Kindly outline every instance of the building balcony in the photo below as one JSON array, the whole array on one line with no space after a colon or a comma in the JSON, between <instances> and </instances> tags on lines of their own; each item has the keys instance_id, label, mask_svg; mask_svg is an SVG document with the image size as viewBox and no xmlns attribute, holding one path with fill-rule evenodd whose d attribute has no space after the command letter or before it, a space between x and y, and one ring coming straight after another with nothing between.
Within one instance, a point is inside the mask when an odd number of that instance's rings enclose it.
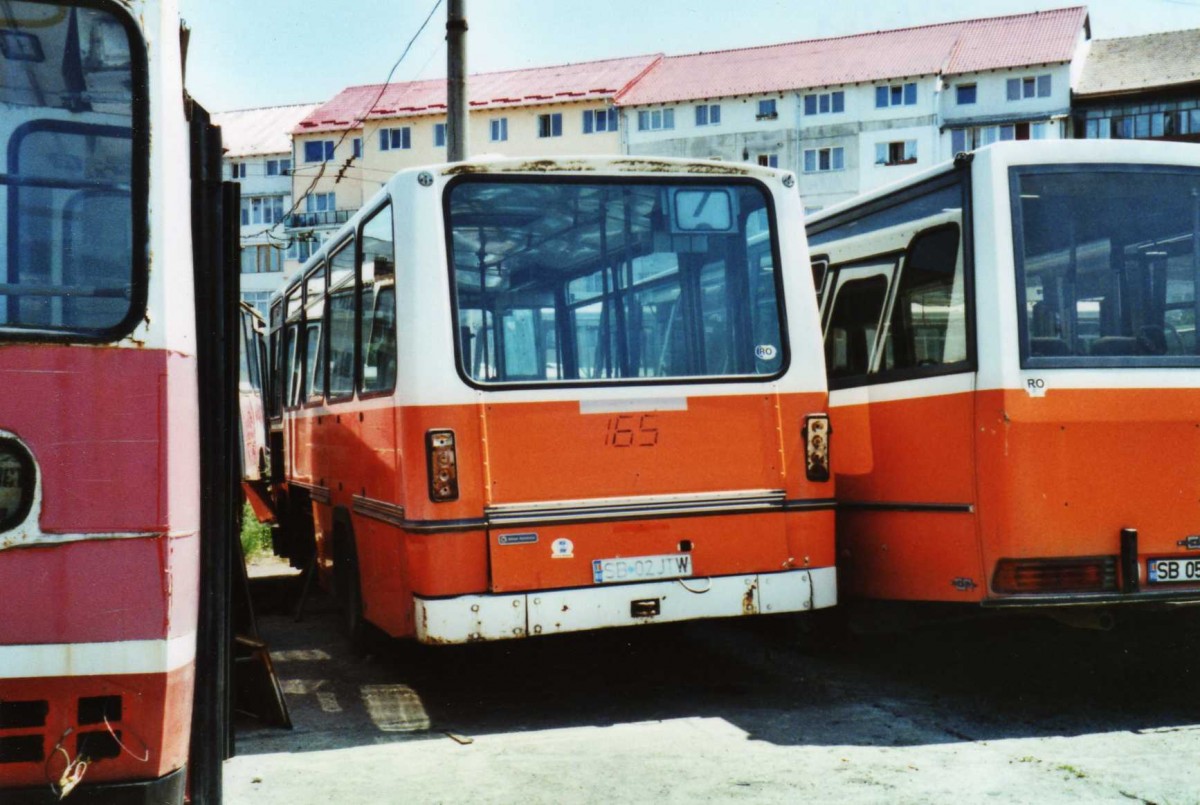
<instances>
[{"instance_id":1,"label":"building balcony","mask_svg":"<svg viewBox=\"0 0 1200 805\"><path fill-rule=\"evenodd\" d=\"M284 221L285 228L290 230L297 229L339 225L348 221L355 211L349 210L329 210L331 211L308 212L300 212L285 216Z\"/></svg>"}]
</instances>

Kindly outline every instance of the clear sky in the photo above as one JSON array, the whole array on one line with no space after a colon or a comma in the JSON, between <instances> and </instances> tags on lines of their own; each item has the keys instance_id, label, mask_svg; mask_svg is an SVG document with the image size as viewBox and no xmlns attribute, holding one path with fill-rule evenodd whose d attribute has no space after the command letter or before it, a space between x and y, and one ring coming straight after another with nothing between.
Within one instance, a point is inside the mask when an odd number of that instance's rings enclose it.
<instances>
[{"instance_id":1,"label":"clear sky","mask_svg":"<svg viewBox=\"0 0 1200 805\"><path fill-rule=\"evenodd\" d=\"M668 55L751 46L1076 5L1068 0L815 0L466 0L468 24L468 69L474 73L661 52ZM327 100L349 85L380 83L437 0L180 0L182 12L192 30L187 81L194 96L212 111ZM1094 38L1111 38L1173 29L1200 28L1200 0L1094 0L1088 2ZM445 76L444 1L397 71L394 81Z\"/></svg>"}]
</instances>

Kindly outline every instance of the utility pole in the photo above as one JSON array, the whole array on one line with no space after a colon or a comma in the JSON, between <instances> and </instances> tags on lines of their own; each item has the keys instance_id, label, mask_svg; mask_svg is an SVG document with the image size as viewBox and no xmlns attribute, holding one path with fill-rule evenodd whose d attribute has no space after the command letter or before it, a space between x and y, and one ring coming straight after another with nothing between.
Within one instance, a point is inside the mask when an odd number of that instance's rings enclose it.
<instances>
[{"instance_id":1,"label":"utility pole","mask_svg":"<svg viewBox=\"0 0 1200 805\"><path fill-rule=\"evenodd\" d=\"M448 160L452 162L462 161L467 158L468 115L466 48L467 23L465 13L465 0L448 0L447 20L446 24L448 49L447 76L447 148Z\"/></svg>"}]
</instances>

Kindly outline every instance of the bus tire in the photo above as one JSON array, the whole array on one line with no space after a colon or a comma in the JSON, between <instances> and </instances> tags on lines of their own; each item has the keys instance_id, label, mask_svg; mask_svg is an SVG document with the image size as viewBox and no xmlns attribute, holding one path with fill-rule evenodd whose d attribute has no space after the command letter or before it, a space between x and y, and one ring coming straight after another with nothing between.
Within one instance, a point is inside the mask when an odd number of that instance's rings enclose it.
<instances>
[{"instance_id":1,"label":"bus tire","mask_svg":"<svg viewBox=\"0 0 1200 805\"><path fill-rule=\"evenodd\" d=\"M333 590L338 607L342 631L354 651L362 651L367 647L368 627L363 615L361 580L353 534L346 525L339 524L335 527L334 546Z\"/></svg>"}]
</instances>

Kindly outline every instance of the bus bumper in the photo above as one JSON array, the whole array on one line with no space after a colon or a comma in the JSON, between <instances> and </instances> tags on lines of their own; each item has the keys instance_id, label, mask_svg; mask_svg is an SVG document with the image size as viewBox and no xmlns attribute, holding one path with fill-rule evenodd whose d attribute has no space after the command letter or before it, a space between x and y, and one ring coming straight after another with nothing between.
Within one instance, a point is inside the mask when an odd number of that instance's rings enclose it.
<instances>
[{"instance_id":1,"label":"bus bumper","mask_svg":"<svg viewBox=\"0 0 1200 805\"><path fill-rule=\"evenodd\" d=\"M183 805L186 786L186 768L181 768L157 779L119 782L89 783L85 781L71 791L66 800L73 805ZM7 805L50 805L61 801L48 784L32 788L10 789L0 788L0 801Z\"/></svg>"},{"instance_id":2,"label":"bus bumper","mask_svg":"<svg viewBox=\"0 0 1200 805\"><path fill-rule=\"evenodd\" d=\"M808 611L833 606L836 602L836 570L832 567L716 577L693 577L649 582L490 595L468 595L445 598L414 597L417 641L428 644L452 644L507 639L617 627L723 617Z\"/></svg>"}]
</instances>

